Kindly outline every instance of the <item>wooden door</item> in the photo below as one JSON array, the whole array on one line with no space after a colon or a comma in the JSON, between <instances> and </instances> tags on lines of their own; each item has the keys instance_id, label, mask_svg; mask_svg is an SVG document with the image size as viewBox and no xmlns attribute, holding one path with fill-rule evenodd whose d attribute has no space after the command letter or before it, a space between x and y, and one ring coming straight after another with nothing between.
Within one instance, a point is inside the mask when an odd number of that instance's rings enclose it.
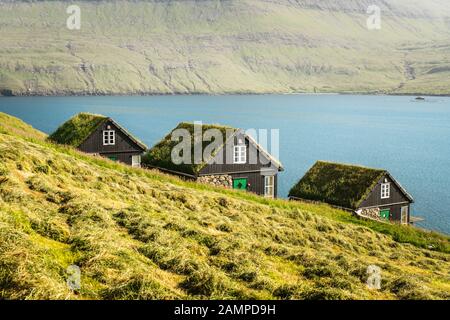
<instances>
[{"instance_id":1,"label":"wooden door","mask_svg":"<svg viewBox=\"0 0 450 320\"><path fill-rule=\"evenodd\" d=\"M390 214L390 210L388 209L384 209L386 210L381 210L380 213L380 217L384 220L389 220Z\"/></svg>"},{"instance_id":2,"label":"wooden door","mask_svg":"<svg viewBox=\"0 0 450 320\"><path fill-rule=\"evenodd\" d=\"M235 178L237 179L233 179L233 189L246 190L247 190L248 179L246 178Z\"/></svg>"}]
</instances>

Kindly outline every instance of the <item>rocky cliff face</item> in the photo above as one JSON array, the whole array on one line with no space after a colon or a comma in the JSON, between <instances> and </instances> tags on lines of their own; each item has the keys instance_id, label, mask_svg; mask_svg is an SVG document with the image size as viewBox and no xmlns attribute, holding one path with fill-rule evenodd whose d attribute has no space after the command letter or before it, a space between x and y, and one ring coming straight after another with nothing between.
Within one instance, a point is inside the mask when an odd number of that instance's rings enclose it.
<instances>
[{"instance_id":1,"label":"rocky cliff face","mask_svg":"<svg viewBox=\"0 0 450 320\"><path fill-rule=\"evenodd\" d=\"M68 30L66 26L68 1L0 1L0 92L19 94L139 94L164 93L270 93L313 92L450 94L450 5L444 0L421 1L417 0L235 0L171 1L80 1L81 15L81 30ZM381 30L368 30L366 23L369 16L366 9L371 5L378 5L381 10Z\"/></svg>"}]
</instances>

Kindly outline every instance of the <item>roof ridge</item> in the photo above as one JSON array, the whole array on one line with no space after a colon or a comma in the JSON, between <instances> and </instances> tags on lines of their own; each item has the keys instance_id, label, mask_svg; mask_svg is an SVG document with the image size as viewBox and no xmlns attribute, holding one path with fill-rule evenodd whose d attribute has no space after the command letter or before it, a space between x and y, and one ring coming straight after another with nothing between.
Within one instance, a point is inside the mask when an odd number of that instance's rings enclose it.
<instances>
[{"instance_id":1,"label":"roof ridge","mask_svg":"<svg viewBox=\"0 0 450 320\"><path fill-rule=\"evenodd\" d=\"M233 127L225 125L224 125L217 123L203 123L202 121L201 125L202 127L204 126L208 126L221 128L230 129L239 130L241 129ZM195 126L196 124L195 122L191 122L181 121L183 122L179 122L177 125L171 132L176 129L181 125L190 125ZM200 123L199 124L200 126Z\"/></svg>"},{"instance_id":2,"label":"roof ridge","mask_svg":"<svg viewBox=\"0 0 450 320\"><path fill-rule=\"evenodd\" d=\"M109 117L102 114L87 112L83 111L78 113L73 116L72 117L72 118L83 114L85 115L89 115L94 116L105 118L109 118Z\"/></svg>"},{"instance_id":3,"label":"roof ridge","mask_svg":"<svg viewBox=\"0 0 450 320\"><path fill-rule=\"evenodd\" d=\"M388 170L386 169L376 168L363 165L359 164L355 164L343 162L338 162L323 160L319 160L315 162L318 163L320 162L323 163L338 165L360 168L365 169L379 171L388 172Z\"/></svg>"}]
</instances>

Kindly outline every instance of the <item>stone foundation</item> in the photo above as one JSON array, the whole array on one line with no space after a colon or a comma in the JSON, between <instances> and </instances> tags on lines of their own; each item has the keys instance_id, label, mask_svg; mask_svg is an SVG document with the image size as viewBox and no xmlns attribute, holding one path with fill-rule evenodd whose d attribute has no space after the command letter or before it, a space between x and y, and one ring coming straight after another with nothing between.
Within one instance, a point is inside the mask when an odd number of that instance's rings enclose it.
<instances>
[{"instance_id":1,"label":"stone foundation","mask_svg":"<svg viewBox=\"0 0 450 320\"><path fill-rule=\"evenodd\" d=\"M211 175L207 176L202 176L197 179L197 181L201 183L208 184L220 187L231 188L233 184L233 180L231 176L227 175Z\"/></svg>"},{"instance_id":2,"label":"stone foundation","mask_svg":"<svg viewBox=\"0 0 450 320\"><path fill-rule=\"evenodd\" d=\"M359 214L363 217L379 221L383 221L380 216L380 209L378 208L371 208L367 209L363 209L361 213Z\"/></svg>"}]
</instances>

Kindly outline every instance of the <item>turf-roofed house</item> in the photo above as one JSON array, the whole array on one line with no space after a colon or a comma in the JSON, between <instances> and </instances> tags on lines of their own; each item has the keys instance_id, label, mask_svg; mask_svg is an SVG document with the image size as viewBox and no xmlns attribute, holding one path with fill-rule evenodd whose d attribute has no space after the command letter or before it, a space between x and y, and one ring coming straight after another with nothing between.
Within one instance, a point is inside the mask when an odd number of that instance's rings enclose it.
<instances>
[{"instance_id":1,"label":"turf-roofed house","mask_svg":"<svg viewBox=\"0 0 450 320\"><path fill-rule=\"evenodd\" d=\"M60 126L49 138L53 142L72 146L84 152L98 155L136 167L141 167L141 155L147 150L146 146L111 118L106 116L87 113L79 113Z\"/></svg>"},{"instance_id":2,"label":"turf-roofed house","mask_svg":"<svg viewBox=\"0 0 450 320\"><path fill-rule=\"evenodd\" d=\"M249 135L244 130L218 125L201 125L199 129L195 129L196 125L192 123L181 123L147 153L143 160L143 165L203 183L212 184L221 187L244 190L268 197L273 198L277 197L278 173L284 170L282 164L270 154ZM188 150L190 162L173 161L172 152L183 139L173 139L173 133L182 130L191 137ZM214 131L222 137L220 141L213 138L201 139ZM200 161L195 161L195 152L200 155Z\"/></svg>"},{"instance_id":3,"label":"turf-roofed house","mask_svg":"<svg viewBox=\"0 0 450 320\"><path fill-rule=\"evenodd\" d=\"M289 198L295 200L317 201L327 203L353 212L360 216L381 221L389 221L403 224L407 224L411 223L410 210L411 205L414 201L410 194L401 186L387 170L375 169L360 166L318 161L290 191Z\"/></svg>"}]
</instances>

